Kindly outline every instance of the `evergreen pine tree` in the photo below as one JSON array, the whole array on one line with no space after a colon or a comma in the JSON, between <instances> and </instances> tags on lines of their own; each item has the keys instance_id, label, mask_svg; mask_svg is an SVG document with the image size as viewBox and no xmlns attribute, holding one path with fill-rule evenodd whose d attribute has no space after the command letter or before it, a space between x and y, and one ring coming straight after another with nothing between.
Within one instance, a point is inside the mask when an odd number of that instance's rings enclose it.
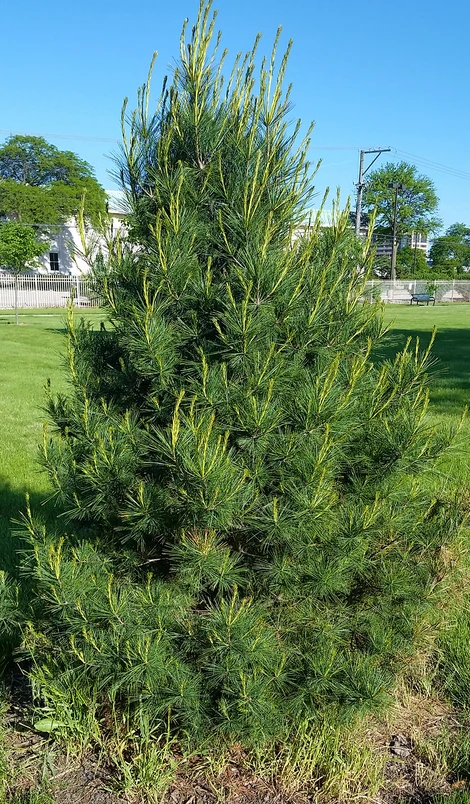
<instances>
[{"instance_id":1,"label":"evergreen pine tree","mask_svg":"<svg viewBox=\"0 0 470 804\"><path fill-rule=\"evenodd\" d=\"M123 119L124 145L118 171L130 206L128 246L112 249L93 274L110 322L99 332L69 316L68 341L70 392L48 400L52 432L45 435L43 457L72 535L53 536L31 520L29 565L37 593L37 622L25 635L35 686L64 728L91 713L124 711L141 728L164 723L195 736L213 729L249 741L279 734L289 720L333 710L344 715L376 709L386 701L396 671L412 656L418 640L437 623L438 601L445 591L444 546L453 544L460 526L459 508L429 482L429 473L447 441L430 429L426 421L428 356L409 346L392 361L371 360L386 331L378 307L361 302L367 266L357 271L360 248L348 229L348 214L337 211L334 227L321 229L318 218L302 231L313 190L307 138L299 142L300 123L289 128L290 90L283 90L288 54L277 62L277 41L271 59L255 72L256 51L236 60L230 75L213 47L215 18L203 3L188 43L183 30L179 62L171 82L164 84L155 113L149 114L150 81L141 89L137 110Z\"/></svg>"}]
</instances>

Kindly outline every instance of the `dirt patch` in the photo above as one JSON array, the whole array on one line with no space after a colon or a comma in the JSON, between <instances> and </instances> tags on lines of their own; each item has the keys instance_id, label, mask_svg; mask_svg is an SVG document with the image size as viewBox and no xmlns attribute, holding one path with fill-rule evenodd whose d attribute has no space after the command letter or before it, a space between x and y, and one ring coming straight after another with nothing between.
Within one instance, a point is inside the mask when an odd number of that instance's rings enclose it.
<instances>
[{"instance_id":1,"label":"dirt patch","mask_svg":"<svg viewBox=\"0 0 470 804\"><path fill-rule=\"evenodd\" d=\"M9 779L7 787L10 796L24 795L30 792L41 790L46 791L55 804L123 804L130 800L112 792L114 779L104 765L91 756L76 760L58 752L48 741L38 739L33 735L21 741L11 734L6 744L9 758Z\"/></svg>"},{"instance_id":2,"label":"dirt patch","mask_svg":"<svg viewBox=\"0 0 470 804\"><path fill-rule=\"evenodd\" d=\"M87 758L76 764L66 761L65 766L62 770L58 768L51 781L50 790L55 804L122 804L130 800L120 796L109 789L112 785L113 781L112 777L106 769L99 765L94 758Z\"/></svg>"},{"instance_id":3,"label":"dirt patch","mask_svg":"<svg viewBox=\"0 0 470 804\"><path fill-rule=\"evenodd\" d=\"M457 777L448 766L446 747L459 741L467 724L463 723L461 714L437 698L411 693L405 690L395 704L385 721L375 724L368 733L368 738L379 752L386 757L384 768L384 784L379 797L381 804L389 804L403 799L422 804L439 795L449 795L453 790L466 787L466 781Z\"/></svg>"},{"instance_id":4,"label":"dirt patch","mask_svg":"<svg viewBox=\"0 0 470 804\"><path fill-rule=\"evenodd\" d=\"M67 756L57 744L28 728L28 716L21 702L13 703L6 717L7 726L4 743L10 767L9 791L11 795L40 789L47 790L54 804L143 804L148 801L165 804L294 804L346 804L360 799L361 804L396 804L405 800L419 804L430 804L436 795L449 795L454 789L466 788L466 782L453 774L447 763L448 745L457 744L468 724L463 722L460 714L438 699L404 691L384 721L370 720L360 738L367 744L381 769L379 789L370 795L361 786L337 796L328 793L321 780L306 789L287 790L280 779L267 780L256 776L250 766L249 759L240 747L233 749L216 772L200 756L183 763L180 757L169 755L168 763L174 762L176 769L174 778L167 791L148 799L144 792L130 785L126 788L116 769L103 751L78 758ZM118 791L129 790L126 794Z\"/></svg>"}]
</instances>

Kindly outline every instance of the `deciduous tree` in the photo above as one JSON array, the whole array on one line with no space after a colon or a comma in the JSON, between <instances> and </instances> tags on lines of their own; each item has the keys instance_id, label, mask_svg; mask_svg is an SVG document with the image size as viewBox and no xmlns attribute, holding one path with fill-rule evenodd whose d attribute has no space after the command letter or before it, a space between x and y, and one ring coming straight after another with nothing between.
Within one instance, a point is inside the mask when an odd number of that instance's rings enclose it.
<instances>
[{"instance_id":1,"label":"deciduous tree","mask_svg":"<svg viewBox=\"0 0 470 804\"><path fill-rule=\"evenodd\" d=\"M33 268L39 256L48 250L48 243L39 239L33 227L10 221L0 224L0 266L13 274L15 289L15 313L16 321L18 325L18 278L20 274L29 268Z\"/></svg>"},{"instance_id":2,"label":"deciduous tree","mask_svg":"<svg viewBox=\"0 0 470 804\"><path fill-rule=\"evenodd\" d=\"M427 263L426 255L423 250L409 246L406 246L399 251L397 258L397 274L398 278L412 278L416 279L423 278L428 278L435 275L431 266Z\"/></svg>"},{"instance_id":3,"label":"deciduous tree","mask_svg":"<svg viewBox=\"0 0 470 804\"><path fill-rule=\"evenodd\" d=\"M75 154L68 151L61 151L41 137L15 135L9 138L0 148L0 215L25 223L34 224L47 229L62 223L78 213L83 197L85 214L90 221L95 221L105 212L106 196L93 174L92 168Z\"/></svg>"},{"instance_id":4,"label":"deciduous tree","mask_svg":"<svg viewBox=\"0 0 470 804\"><path fill-rule=\"evenodd\" d=\"M453 276L464 273L464 268L470 269L470 227L462 223L455 223L446 230L445 234L434 241L430 251L430 256L434 270L438 272Z\"/></svg>"},{"instance_id":5,"label":"deciduous tree","mask_svg":"<svg viewBox=\"0 0 470 804\"><path fill-rule=\"evenodd\" d=\"M398 239L407 234L414 232L425 234L435 231L440 225L440 221L435 215L439 202L433 182L427 177L418 173L417 169L414 165L404 162L388 163L370 174L363 196L363 206L365 211L370 213L376 208L376 231L391 237L393 230L395 199L395 191L390 185L397 184L402 185L403 189L398 192L397 215L397 235Z\"/></svg>"}]
</instances>

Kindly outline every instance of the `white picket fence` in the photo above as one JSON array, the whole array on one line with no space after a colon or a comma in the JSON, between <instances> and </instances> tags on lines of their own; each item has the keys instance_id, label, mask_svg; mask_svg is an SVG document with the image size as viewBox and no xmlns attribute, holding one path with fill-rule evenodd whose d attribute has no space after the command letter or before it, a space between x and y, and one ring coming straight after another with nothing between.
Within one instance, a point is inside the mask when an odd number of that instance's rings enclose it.
<instances>
[{"instance_id":1,"label":"white picket fence","mask_svg":"<svg viewBox=\"0 0 470 804\"><path fill-rule=\"evenodd\" d=\"M375 298L379 298L386 303L410 303L412 294L427 293L435 297L436 302L470 302L470 279L468 280L438 280L434 281L426 280L375 280L367 282L363 296L364 300L371 301Z\"/></svg>"},{"instance_id":2,"label":"white picket fence","mask_svg":"<svg viewBox=\"0 0 470 804\"><path fill-rule=\"evenodd\" d=\"M47 275L32 274L18 276L18 308L60 308L66 306L73 292L74 304L78 307L99 307L99 299L93 292L87 279L83 276ZM372 302L376 297L388 303L410 303L412 294L421 293L429 293L435 296L436 302L470 302L470 279L468 280L441 280L433 282L426 280L375 280L367 282L363 296L364 300ZM12 274L0 273L0 309L15 309L15 282Z\"/></svg>"},{"instance_id":3,"label":"white picket fence","mask_svg":"<svg viewBox=\"0 0 470 804\"><path fill-rule=\"evenodd\" d=\"M18 276L18 308L58 308L65 307L73 293L74 299L74 304L79 307L99 307L99 300L92 291L86 278L77 276L31 274ZM0 309L13 309L15 305L15 278L10 274L3 272L0 276Z\"/></svg>"}]
</instances>

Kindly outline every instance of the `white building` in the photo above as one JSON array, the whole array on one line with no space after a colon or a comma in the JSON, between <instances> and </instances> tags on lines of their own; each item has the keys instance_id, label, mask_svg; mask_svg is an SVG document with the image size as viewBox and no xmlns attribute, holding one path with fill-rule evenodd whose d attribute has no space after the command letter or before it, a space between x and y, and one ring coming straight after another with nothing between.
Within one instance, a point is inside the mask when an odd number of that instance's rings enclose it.
<instances>
[{"instance_id":1,"label":"white building","mask_svg":"<svg viewBox=\"0 0 470 804\"><path fill-rule=\"evenodd\" d=\"M83 249L79 229L76 220L72 220L63 225L50 242L49 250L40 259L40 266L37 273L44 274L58 274L68 276L79 276L88 271L89 267L81 255ZM125 214L125 201L124 192L117 190L108 190L107 194L111 228L114 232L122 227Z\"/></svg>"},{"instance_id":2,"label":"white building","mask_svg":"<svg viewBox=\"0 0 470 804\"><path fill-rule=\"evenodd\" d=\"M334 226L338 213L331 209L315 209L313 208L306 211L305 222L296 229L293 234L293 240L295 240L309 232L319 219L319 227L329 228Z\"/></svg>"}]
</instances>

